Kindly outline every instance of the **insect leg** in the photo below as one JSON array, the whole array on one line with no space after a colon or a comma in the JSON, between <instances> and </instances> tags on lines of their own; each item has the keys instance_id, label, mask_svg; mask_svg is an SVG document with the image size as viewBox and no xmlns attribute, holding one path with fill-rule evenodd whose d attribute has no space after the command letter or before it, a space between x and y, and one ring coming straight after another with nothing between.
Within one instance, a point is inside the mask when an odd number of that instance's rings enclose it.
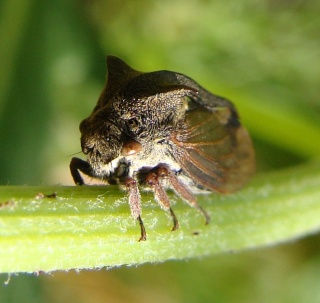
<instances>
[{"instance_id":1,"label":"insect leg","mask_svg":"<svg viewBox=\"0 0 320 303\"><path fill-rule=\"evenodd\" d=\"M141 241L145 241L146 239L146 233L144 225L140 215L139 215L137 219L138 219L140 225L141 233L141 237L139 238L139 242Z\"/></svg>"},{"instance_id":2,"label":"insect leg","mask_svg":"<svg viewBox=\"0 0 320 303\"><path fill-rule=\"evenodd\" d=\"M70 163L70 168L71 174L76 185L84 185L84 182L79 172L80 171L86 175L91 176L89 177L94 177L92 173L92 169L89 163L79 158L77 158L73 157Z\"/></svg>"},{"instance_id":3,"label":"insect leg","mask_svg":"<svg viewBox=\"0 0 320 303\"><path fill-rule=\"evenodd\" d=\"M179 223L177 218L171 207L170 208L170 213L173 219L173 222L174 224L172 228L172 231L177 230L179 227Z\"/></svg>"},{"instance_id":4,"label":"insect leg","mask_svg":"<svg viewBox=\"0 0 320 303\"><path fill-rule=\"evenodd\" d=\"M168 177L169 181L177 195L181 197L183 199L191 206L195 208L204 216L206 225L209 224L209 223L211 219L208 213L199 205L198 204L196 199L192 193L179 181L173 172L168 169L165 165L159 165L156 170L156 172L158 176L163 178Z\"/></svg>"},{"instance_id":5,"label":"insect leg","mask_svg":"<svg viewBox=\"0 0 320 303\"><path fill-rule=\"evenodd\" d=\"M152 171L147 174L145 181L153 190L155 198L160 205L164 210L169 210L173 220L173 224L172 231L177 230L179 227L179 223L173 211L170 206L170 201L164 189L160 183L157 174Z\"/></svg>"},{"instance_id":6,"label":"insect leg","mask_svg":"<svg viewBox=\"0 0 320 303\"><path fill-rule=\"evenodd\" d=\"M137 183L133 178L127 177L124 181L124 183L128 191L129 197L129 204L132 216L136 219L137 219L140 225L141 232L141 236L139 240L139 242L141 241L145 241L146 239L146 232L141 216L141 202L140 204L141 199Z\"/></svg>"}]
</instances>

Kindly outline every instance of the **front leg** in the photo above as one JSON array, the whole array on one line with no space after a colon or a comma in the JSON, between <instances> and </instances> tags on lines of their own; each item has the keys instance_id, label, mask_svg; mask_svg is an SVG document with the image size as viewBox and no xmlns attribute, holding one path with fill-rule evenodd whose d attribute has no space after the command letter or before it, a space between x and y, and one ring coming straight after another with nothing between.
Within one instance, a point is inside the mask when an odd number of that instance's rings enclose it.
<instances>
[{"instance_id":1,"label":"front leg","mask_svg":"<svg viewBox=\"0 0 320 303\"><path fill-rule=\"evenodd\" d=\"M137 184L137 183L133 178L129 177L127 177L122 181L126 187L128 192L128 197L131 214L135 219L137 219L140 225L141 235L139 242L141 241L145 241L146 239L146 232L141 216L142 209L141 211L141 198Z\"/></svg>"},{"instance_id":2,"label":"front leg","mask_svg":"<svg viewBox=\"0 0 320 303\"><path fill-rule=\"evenodd\" d=\"M85 184L79 172L80 171L86 175L92 177L94 177L91 165L86 161L83 160L79 158L77 158L73 157L70 163L70 168L71 174L76 185L83 185Z\"/></svg>"}]
</instances>

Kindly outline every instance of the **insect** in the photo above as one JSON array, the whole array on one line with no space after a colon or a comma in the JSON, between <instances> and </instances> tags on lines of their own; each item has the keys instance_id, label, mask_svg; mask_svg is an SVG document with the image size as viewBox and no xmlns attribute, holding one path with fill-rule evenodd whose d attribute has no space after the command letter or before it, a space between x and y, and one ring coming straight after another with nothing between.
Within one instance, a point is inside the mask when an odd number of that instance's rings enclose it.
<instances>
[{"instance_id":1,"label":"insect","mask_svg":"<svg viewBox=\"0 0 320 303\"><path fill-rule=\"evenodd\" d=\"M120 59L114 56L107 56L108 77L106 84L91 115L80 123L82 152L87 156L87 161L77 158L72 158L70 165L71 174L76 184L85 185L80 173L100 179L109 184L118 184L128 192L128 200L132 216L139 221L141 234L139 241L146 240L147 235L141 215L141 201L139 188L143 187L153 191L155 199L163 209L171 214L173 221L172 230L176 230L180 225L170 205L166 190L171 189L180 197L203 215L206 225L210 220L210 216L197 202L194 193L210 190L221 193L230 193L240 188L254 172L255 166L254 151L250 137L244 127L240 124L238 114L233 104L225 98L210 93L189 77L179 73L165 70L145 73L133 69Z\"/></svg>"}]
</instances>

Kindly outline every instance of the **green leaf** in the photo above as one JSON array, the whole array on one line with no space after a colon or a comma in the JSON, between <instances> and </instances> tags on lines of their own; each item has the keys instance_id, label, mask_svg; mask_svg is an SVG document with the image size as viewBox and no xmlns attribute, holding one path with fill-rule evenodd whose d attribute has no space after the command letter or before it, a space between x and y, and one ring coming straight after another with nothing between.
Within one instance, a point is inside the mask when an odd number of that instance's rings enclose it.
<instances>
[{"instance_id":1,"label":"green leaf","mask_svg":"<svg viewBox=\"0 0 320 303\"><path fill-rule=\"evenodd\" d=\"M159 262L171 259L189 258L259 247L286 241L316 232L320 229L320 162L273 173L264 174L256 177L247 187L235 194L226 196L211 194L198 196L199 203L208 211L213 221L206 227L200 214L170 194L170 199L178 201L173 207L181 225L180 229L174 232L170 231L172 224L170 216L157 206L151 194L143 194L143 217L148 236L147 242L138 242L140 232L138 223L131 218L124 194L114 186L93 186L77 187L55 186L0 186L0 272L26 272L47 271L88 268L97 268L105 266L118 266L128 264L141 264L147 262Z\"/></svg>"}]
</instances>

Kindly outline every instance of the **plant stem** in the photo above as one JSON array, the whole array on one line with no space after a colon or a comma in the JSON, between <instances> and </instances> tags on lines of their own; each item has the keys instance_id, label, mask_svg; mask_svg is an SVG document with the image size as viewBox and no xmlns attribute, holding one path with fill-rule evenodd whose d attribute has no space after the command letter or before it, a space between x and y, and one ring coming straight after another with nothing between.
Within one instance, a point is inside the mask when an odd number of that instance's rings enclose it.
<instances>
[{"instance_id":1,"label":"plant stem","mask_svg":"<svg viewBox=\"0 0 320 303\"><path fill-rule=\"evenodd\" d=\"M177 202L173 207L180 223L180 229L171 232L172 218L157 206L151 194L142 194L143 218L148 237L146 241L139 242L139 224L131 218L125 195L114 186L91 186L77 187L55 186L0 186L0 272L32 272L117 266L127 264L139 264L147 262L159 262L171 259L182 259L259 247L286 241L316 232L320 229L320 162L258 176L242 190L235 194L224 196L212 194L198 196L199 203L212 217L211 223L206 226L202 216L170 193L171 200Z\"/></svg>"}]
</instances>

